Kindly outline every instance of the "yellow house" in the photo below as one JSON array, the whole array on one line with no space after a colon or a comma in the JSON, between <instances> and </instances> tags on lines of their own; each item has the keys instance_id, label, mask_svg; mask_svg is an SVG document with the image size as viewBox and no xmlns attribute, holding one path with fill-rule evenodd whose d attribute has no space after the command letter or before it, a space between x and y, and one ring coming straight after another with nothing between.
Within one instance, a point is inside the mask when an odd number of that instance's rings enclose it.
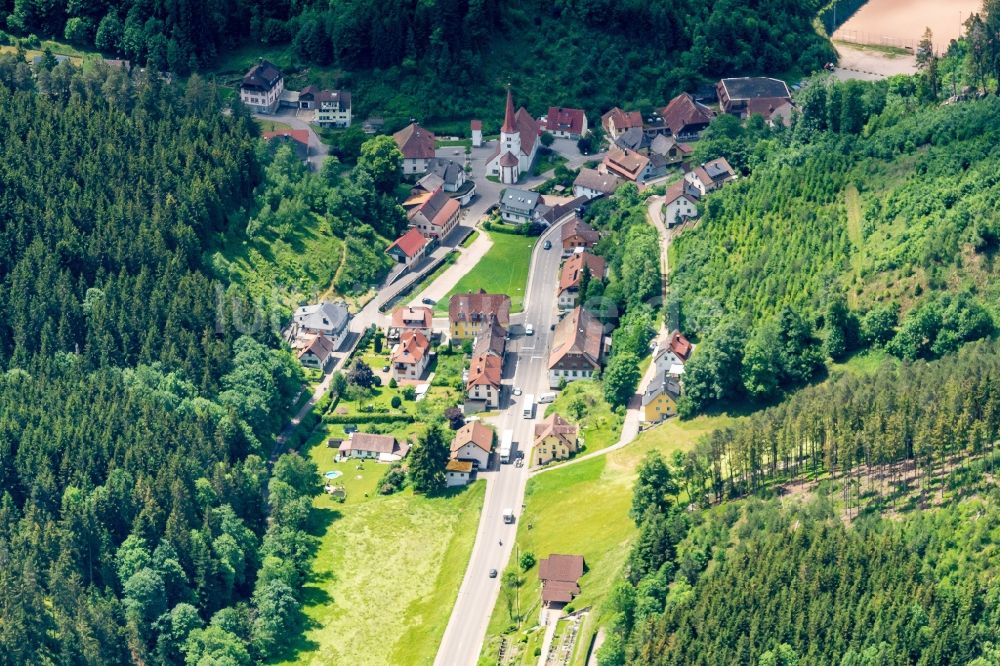
<instances>
[{"instance_id":1,"label":"yellow house","mask_svg":"<svg viewBox=\"0 0 1000 666\"><path fill-rule=\"evenodd\" d=\"M478 293L455 294L451 298L449 304L449 334L452 339L470 339L476 337L482 330L484 326L494 321L506 330L509 326L511 303L509 296L500 294L487 294L482 290Z\"/></svg>"},{"instance_id":2,"label":"yellow house","mask_svg":"<svg viewBox=\"0 0 1000 666\"><path fill-rule=\"evenodd\" d=\"M543 465L555 460L567 459L579 449L578 426L569 423L557 414L552 414L543 421L535 425L535 438L533 452L534 464Z\"/></svg>"},{"instance_id":3,"label":"yellow house","mask_svg":"<svg viewBox=\"0 0 1000 666\"><path fill-rule=\"evenodd\" d=\"M642 401L643 415L643 420L647 422L658 422L677 414L677 401L680 396L680 386L672 380L666 380L661 384L651 387L644 393Z\"/></svg>"}]
</instances>

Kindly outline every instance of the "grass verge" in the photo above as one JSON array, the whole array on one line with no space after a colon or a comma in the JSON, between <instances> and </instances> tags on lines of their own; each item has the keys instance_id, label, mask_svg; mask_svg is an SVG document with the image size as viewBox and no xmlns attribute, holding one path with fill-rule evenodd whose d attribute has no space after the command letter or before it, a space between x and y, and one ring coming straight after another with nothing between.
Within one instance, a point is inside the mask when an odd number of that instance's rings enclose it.
<instances>
[{"instance_id":1,"label":"grass verge","mask_svg":"<svg viewBox=\"0 0 1000 666\"><path fill-rule=\"evenodd\" d=\"M476 266L458 281L454 288L435 305L435 310L440 313L447 312L450 295L483 289L489 293L508 294L512 303L512 312L520 312L523 308L524 295L532 249L536 238L498 233L490 235L493 245L480 260Z\"/></svg>"}]
</instances>

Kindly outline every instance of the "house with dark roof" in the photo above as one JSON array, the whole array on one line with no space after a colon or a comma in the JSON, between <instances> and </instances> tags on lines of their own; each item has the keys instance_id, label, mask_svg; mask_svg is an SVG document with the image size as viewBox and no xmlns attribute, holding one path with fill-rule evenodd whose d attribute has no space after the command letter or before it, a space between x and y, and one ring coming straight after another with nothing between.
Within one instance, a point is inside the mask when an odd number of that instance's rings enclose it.
<instances>
[{"instance_id":1,"label":"house with dark roof","mask_svg":"<svg viewBox=\"0 0 1000 666\"><path fill-rule=\"evenodd\" d=\"M458 201L461 206L465 206L470 203L476 192L475 182L467 178L465 170L460 164L450 159L435 157L426 163L427 172L418 182L412 193L415 194L419 191L432 192L439 188L443 190Z\"/></svg>"},{"instance_id":2,"label":"house with dark roof","mask_svg":"<svg viewBox=\"0 0 1000 666\"><path fill-rule=\"evenodd\" d=\"M681 179L667 188L661 209L661 216L664 223L668 228L678 225L686 220L697 217L698 213L697 206L701 192L685 179Z\"/></svg>"},{"instance_id":3,"label":"house with dark roof","mask_svg":"<svg viewBox=\"0 0 1000 666\"><path fill-rule=\"evenodd\" d=\"M631 150L643 154L647 154L652 138L645 133L641 127L632 127L619 134L614 140L614 145L624 150Z\"/></svg>"},{"instance_id":4,"label":"house with dark roof","mask_svg":"<svg viewBox=\"0 0 1000 666\"><path fill-rule=\"evenodd\" d=\"M508 333L507 329L499 323L496 316L491 314L476 335L473 342L472 356L489 355L494 355L502 358L505 352Z\"/></svg>"},{"instance_id":5,"label":"house with dark roof","mask_svg":"<svg viewBox=\"0 0 1000 666\"><path fill-rule=\"evenodd\" d=\"M502 220L513 224L526 224L539 221L540 216L549 209L542 209L542 197L538 192L508 187L501 191L499 202L499 212Z\"/></svg>"},{"instance_id":6,"label":"house with dark roof","mask_svg":"<svg viewBox=\"0 0 1000 666\"><path fill-rule=\"evenodd\" d=\"M605 340L603 324L585 309L578 307L563 318L556 326L548 362L548 381L551 388L557 388L562 381L568 382L590 378L601 369L606 352L609 346Z\"/></svg>"},{"instance_id":7,"label":"house with dark roof","mask_svg":"<svg viewBox=\"0 0 1000 666\"><path fill-rule=\"evenodd\" d=\"M681 395L681 388L679 382L673 378L665 378L661 381L654 381L644 392L641 400L643 420L650 423L657 423L677 414L677 403Z\"/></svg>"},{"instance_id":8,"label":"house with dark roof","mask_svg":"<svg viewBox=\"0 0 1000 666\"><path fill-rule=\"evenodd\" d=\"M505 115L496 149L486 162L486 173L498 178L503 184L515 184L522 174L528 174L536 157L539 143L540 125L522 105L515 113L511 91L508 87L506 100Z\"/></svg>"},{"instance_id":9,"label":"house with dark roof","mask_svg":"<svg viewBox=\"0 0 1000 666\"><path fill-rule=\"evenodd\" d=\"M622 133L631 128L638 128L641 130L643 126L643 121L641 113L637 111L625 112L620 107L615 107L603 114L601 120L603 128L610 140L614 141Z\"/></svg>"},{"instance_id":10,"label":"house with dark roof","mask_svg":"<svg viewBox=\"0 0 1000 666\"><path fill-rule=\"evenodd\" d=\"M509 328L510 320L511 300L509 296L501 294L488 294L481 290L476 293L455 294L451 296L449 303L449 329L450 337L457 339L472 339L480 333L485 325L490 324L494 321L505 329Z\"/></svg>"},{"instance_id":11,"label":"house with dark roof","mask_svg":"<svg viewBox=\"0 0 1000 666\"><path fill-rule=\"evenodd\" d=\"M242 79L239 90L241 102L253 112L267 114L273 113L279 105L284 88L284 79L281 70L267 60L262 60L246 73Z\"/></svg>"},{"instance_id":12,"label":"house with dark roof","mask_svg":"<svg viewBox=\"0 0 1000 666\"><path fill-rule=\"evenodd\" d=\"M435 239L439 241L447 237L458 224L460 215L460 203L451 197L442 189L438 189L425 201L409 211L407 215L410 226L415 228L428 239Z\"/></svg>"},{"instance_id":13,"label":"house with dark roof","mask_svg":"<svg viewBox=\"0 0 1000 666\"><path fill-rule=\"evenodd\" d=\"M456 432L451 444L451 459L471 462L476 469L487 469L489 465L489 459L493 446L495 437L494 430L480 421L469 421Z\"/></svg>"},{"instance_id":14,"label":"house with dark roof","mask_svg":"<svg viewBox=\"0 0 1000 666\"><path fill-rule=\"evenodd\" d=\"M316 110L316 121L320 126L344 128L350 127L352 121L351 98L351 91L341 90L322 90L313 85L309 85L299 92L298 100L299 108Z\"/></svg>"},{"instance_id":15,"label":"house with dark roof","mask_svg":"<svg viewBox=\"0 0 1000 666\"><path fill-rule=\"evenodd\" d=\"M330 340L335 351L339 348L348 330L348 326L351 316L347 306L343 301L332 302L324 301L317 304L301 306L294 311L292 323L288 331L288 341L293 341L304 335L314 334L324 336Z\"/></svg>"},{"instance_id":16,"label":"house with dark roof","mask_svg":"<svg viewBox=\"0 0 1000 666\"><path fill-rule=\"evenodd\" d=\"M751 112L751 104L759 110L768 107L775 109L785 102L791 102L791 93L786 83L779 79L764 77L741 77L720 80L716 85L720 106L724 112L746 118Z\"/></svg>"},{"instance_id":17,"label":"house with dark roof","mask_svg":"<svg viewBox=\"0 0 1000 666\"><path fill-rule=\"evenodd\" d=\"M569 310L580 304L580 287L585 271L589 273L590 279L599 282L603 281L606 273L606 261L601 257L585 251L572 254L564 263L560 275L557 304L560 310Z\"/></svg>"},{"instance_id":18,"label":"house with dark roof","mask_svg":"<svg viewBox=\"0 0 1000 666\"><path fill-rule=\"evenodd\" d=\"M699 136L701 131L708 127L715 114L709 107L695 100L693 96L685 92L673 98L660 112L664 122L673 137L680 141L696 140Z\"/></svg>"},{"instance_id":19,"label":"house with dark roof","mask_svg":"<svg viewBox=\"0 0 1000 666\"><path fill-rule=\"evenodd\" d=\"M719 158L698 166L685 174L685 181L703 197L708 193L722 187L726 184L737 179L737 175L725 158Z\"/></svg>"},{"instance_id":20,"label":"house with dark roof","mask_svg":"<svg viewBox=\"0 0 1000 666\"><path fill-rule=\"evenodd\" d=\"M385 463L397 462L406 456L410 448L409 444L405 442L399 442L394 436L368 433L353 432L339 445L339 459L357 458L362 459L372 459Z\"/></svg>"},{"instance_id":21,"label":"house with dark roof","mask_svg":"<svg viewBox=\"0 0 1000 666\"><path fill-rule=\"evenodd\" d=\"M597 170L581 167L573 183L573 192L575 196L586 196L589 200L601 196L610 196L621 185L622 181L617 175L609 173L602 173Z\"/></svg>"},{"instance_id":22,"label":"house with dark roof","mask_svg":"<svg viewBox=\"0 0 1000 666\"><path fill-rule=\"evenodd\" d=\"M561 231L562 254L563 258L575 252L592 249L600 240L600 236L598 232L580 218L577 217L562 226Z\"/></svg>"},{"instance_id":23,"label":"house with dark roof","mask_svg":"<svg viewBox=\"0 0 1000 666\"><path fill-rule=\"evenodd\" d=\"M403 175L409 175L422 174L426 172L428 162L435 158L435 135L414 122L393 134L393 138L403 155Z\"/></svg>"},{"instance_id":24,"label":"house with dark roof","mask_svg":"<svg viewBox=\"0 0 1000 666\"><path fill-rule=\"evenodd\" d=\"M544 128L555 137L566 138L576 140L585 136L589 133L587 119L585 113L582 109L577 109L550 106L545 118Z\"/></svg>"},{"instance_id":25,"label":"house with dark roof","mask_svg":"<svg viewBox=\"0 0 1000 666\"><path fill-rule=\"evenodd\" d=\"M543 605L547 608L562 608L580 594L579 579L583 576L585 569L585 562L583 556L577 555L552 554L547 558L542 559L539 563L539 578L542 586L541 595Z\"/></svg>"},{"instance_id":26,"label":"house with dark roof","mask_svg":"<svg viewBox=\"0 0 1000 666\"><path fill-rule=\"evenodd\" d=\"M419 331L413 330L408 330L401 333L398 343L393 346L390 356L391 376L398 381L409 380L417 380L422 377L430 359L430 343L429 338Z\"/></svg>"},{"instance_id":27,"label":"house with dark roof","mask_svg":"<svg viewBox=\"0 0 1000 666\"><path fill-rule=\"evenodd\" d=\"M653 139L647 152L650 159L654 164L654 168L679 164L688 158L693 150L690 144L679 142L675 137L668 135L659 135Z\"/></svg>"},{"instance_id":28,"label":"house with dark roof","mask_svg":"<svg viewBox=\"0 0 1000 666\"><path fill-rule=\"evenodd\" d=\"M386 253L392 257L398 264L402 264L408 266L425 255L429 244L428 238L423 235L420 230L415 227L411 227L408 231L395 240L386 250Z\"/></svg>"}]
</instances>

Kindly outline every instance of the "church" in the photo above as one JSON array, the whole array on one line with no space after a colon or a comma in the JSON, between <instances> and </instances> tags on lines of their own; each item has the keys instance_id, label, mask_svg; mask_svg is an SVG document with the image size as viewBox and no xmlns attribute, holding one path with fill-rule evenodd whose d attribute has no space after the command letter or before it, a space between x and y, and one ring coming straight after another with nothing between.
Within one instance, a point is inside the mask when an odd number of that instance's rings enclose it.
<instances>
[{"instance_id":1,"label":"church","mask_svg":"<svg viewBox=\"0 0 1000 666\"><path fill-rule=\"evenodd\" d=\"M504 122L501 128L499 141L496 149L487 162L486 171L488 175L497 176L503 184L515 184L522 174L526 174L530 170L536 155L539 141L540 125L523 107L514 112L512 93L508 87Z\"/></svg>"}]
</instances>

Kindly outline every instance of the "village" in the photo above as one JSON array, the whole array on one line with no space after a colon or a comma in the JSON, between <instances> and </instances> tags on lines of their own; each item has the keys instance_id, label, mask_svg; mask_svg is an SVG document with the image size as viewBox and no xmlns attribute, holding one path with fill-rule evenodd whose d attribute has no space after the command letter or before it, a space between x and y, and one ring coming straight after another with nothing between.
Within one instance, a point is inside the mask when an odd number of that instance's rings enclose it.
<instances>
[{"instance_id":1,"label":"village","mask_svg":"<svg viewBox=\"0 0 1000 666\"><path fill-rule=\"evenodd\" d=\"M315 373L315 394L299 416L321 402L329 428L325 492L341 502L353 491L347 480L376 464L392 470L362 493L392 491L416 442L417 426L434 419L449 423L450 457L442 462L445 484L453 493L483 477L498 486L484 504L471 558L436 663L472 663L500 589L499 574L510 556L527 477L549 467L595 455L579 416L557 408L557 397L575 382L599 378L610 354L614 321L603 314L600 299L588 299L589 285L607 280L608 265L595 250L603 235L584 220L588 206L630 182L641 191L660 186L664 192L650 198L650 222L660 230L664 257L671 236L696 223L707 196L740 178L725 158L692 164L693 145L715 116L727 113L744 120L755 114L772 126L790 126L795 109L789 85L771 78L731 78L697 95L682 92L651 116L615 107L601 115L596 133L583 110L553 106L539 119L515 104L514 88L507 89L499 135L487 137L480 120L470 119L467 146L452 137L441 138L415 121L392 134L410 190L402 201L409 228L385 249L395 265L378 296L357 313L340 300L301 304L283 334L302 365ZM347 127L353 123L349 90L285 90L281 70L263 61L247 72L240 88L240 99L260 118L305 118L301 129L264 132L266 141L289 143L302 160L315 169L324 152L310 125ZM677 403L684 390L684 366L694 349L681 331L663 326L651 345L649 365L623 417L621 444L677 415ZM564 609L577 597L586 563L579 553L543 553L539 568L540 624L548 629L540 663L556 651L552 636ZM496 238L525 235L524 255L531 255L527 281L510 293L490 292L461 278L475 275L477 246L487 230ZM537 169L542 161L564 165L575 173L571 183L555 183ZM374 133L377 124L366 120L365 131Z\"/></svg>"}]
</instances>

